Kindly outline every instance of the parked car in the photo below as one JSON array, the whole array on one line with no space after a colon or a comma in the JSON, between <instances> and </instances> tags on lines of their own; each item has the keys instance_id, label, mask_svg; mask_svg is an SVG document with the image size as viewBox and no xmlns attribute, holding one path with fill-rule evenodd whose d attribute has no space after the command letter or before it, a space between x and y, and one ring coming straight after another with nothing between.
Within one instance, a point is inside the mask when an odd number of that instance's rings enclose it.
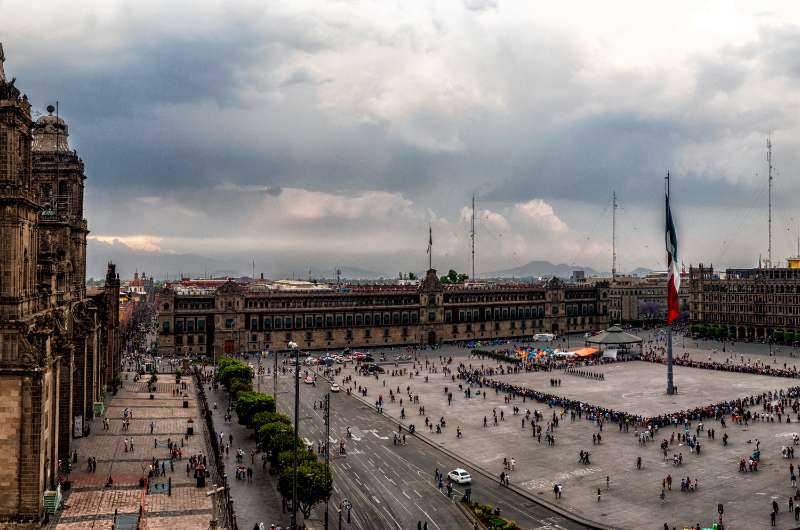
<instances>
[{"instance_id":1,"label":"parked car","mask_svg":"<svg viewBox=\"0 0 800 530\"><path fill-rule=\"evenodd\" d=\"M331 384L330 389L331 392L340 392L340 388L338 384L334 382L334 383Z\"/></svg>"},{"instance_id":2,"label":"parked car","mask_svg":"<svg viewBox=\"0 0 800 530\"><path fill-rule=\"evenodd\" d=\"M461 468L456 468L448 473L448 478L454 482L458 484L471 483L471 475L465 470Z\"/></svg>"}]
</instances>

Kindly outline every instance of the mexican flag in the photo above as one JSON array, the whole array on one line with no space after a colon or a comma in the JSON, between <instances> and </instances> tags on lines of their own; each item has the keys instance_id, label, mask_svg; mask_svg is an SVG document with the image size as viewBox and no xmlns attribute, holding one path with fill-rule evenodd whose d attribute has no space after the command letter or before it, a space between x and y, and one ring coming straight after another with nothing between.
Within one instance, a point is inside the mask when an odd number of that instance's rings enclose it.
<instances>
[{"instance_id":1,"label":"mexican flag","mask_svg":"<svg viewBox=\"0 0 800 530\"><path fill-rule=\"evenodd\" d=\"M668 279L667 294L668 302L667 315L666 319L668 324L672 323L680 314L678 292L679 294L681 276L678 266L679 262L676 230L673 222L670 205L669 188L667 184L666 197L666 229L665 238L667 258L668 274Z\"/></svg>"}]
</instances>

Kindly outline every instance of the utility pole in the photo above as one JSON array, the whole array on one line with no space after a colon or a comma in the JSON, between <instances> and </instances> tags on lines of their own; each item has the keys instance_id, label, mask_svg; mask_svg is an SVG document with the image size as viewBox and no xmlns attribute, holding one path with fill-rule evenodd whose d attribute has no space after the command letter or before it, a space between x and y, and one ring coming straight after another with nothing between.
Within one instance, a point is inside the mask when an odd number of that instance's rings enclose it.
<instances>
[{"instance_id":1,"label":"utility pole","mask_svg":"<svg viewBox=\"0 0 800 530\"><path fill-rule=\"evenodd\" d=\"M293 472L292 495L292 512L290 530L297 530L297 509L298 497L297 493L298 465L298 448L299 426L299 406L300 396L299 373L300 369L299 358L299 346L293 342L289 342L288 347L293 350L295 362L295 391L294 420L295 426L293 440Z\"/></svg>"},{"instance_id":2,"label":"utility pole","mask_svg":"<svg viewBox=\"0 0 800 530\"><path fill-rule=\"evenodd\" d=\"M326 481L330 481L330 444L331 440L330 435L330 393L327 393L325 397L325 427L326 437L325 448L326 446L325 457ZM324 518L324 529L329 530L329 497L326 497L325 513Z\"/></svg>"},{"instance_id":3,"label":"utility pole","mask_svg":"<svg viewBox=\"0 0 800 530\"><path fill-rule=\"evenodd\" d=\"M475 197L473 193L472 200L471 229L471 279L475 281Z\"/></svg>"},{"instance_id":4,"label":"utility pole","mask_svg":"<svg viewBox=\"0 0 800 530\"><path fill-rule=\"evenodd\" d=\"M768 268L772 268L772 186L773 176L772 153L771 137L769 135L766 142L767 148L768 176L768 261L767 259Z\"/></svg>"},{"instance_id":5,"label":"utility pole","mask_svg":"<svg viewBox=\"0 0 800 530\"><path fill-rule=\"evenodd\" d=\"M612 190L612 281L616 276L616 234L615 230L616 220L616 212L618 207L616 194L614 190Z\"/></svg>"}]
</instances>

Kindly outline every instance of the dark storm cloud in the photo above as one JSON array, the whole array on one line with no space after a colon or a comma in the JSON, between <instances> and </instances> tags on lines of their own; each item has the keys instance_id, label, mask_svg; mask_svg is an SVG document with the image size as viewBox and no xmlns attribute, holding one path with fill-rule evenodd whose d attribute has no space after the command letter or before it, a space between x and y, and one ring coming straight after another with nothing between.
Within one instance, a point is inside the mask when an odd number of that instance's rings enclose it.
<instances>
[{"instance_id":1,"label":"dark storm cloud","mask_svg":"<svg viewBox=\"0 0 800 530\"><path fill-rule=\"evenodd\" d=\"M210 238L245 233L252 238L239 246L253 245L253 218L265 206L286 208L284 190L313 190L333 194L320 200L327 205L369 190L392 192L413 203L413 214L389 219L385 225L357 218L323 217L296 222L309 225L308 241L345 237L399 223L426 225L426 215L454 221L472 193L510 218L515 215L514 205L534 200L585 210L606 208L612 188L627 204L654 211L662 207L664 172L672 170L674 195L685 208L755 208L765 183L752 175L764 169L764 136L775 129L777 205L787 206L800 185L789 177L800 164L794 92L800 73L800 28L790 25L749 30L725 40L692 31L693 44L645 39L641 44L655 55L651 60L619 45L610 19L596 21L599 32L555 5L530 14L520 3L489 0L458 0L432 4L378 2L356 8L347 3L259 3L109 4L111 15L91 6L76 6L85 15L62 24L60 18L26 21L6 44L7 66L39 110L57 98L71 127L73 145L87 163L89 214L95 234L160 236L191 239L195 230ZM589 219L565 219L571 230L579 230ZM505 248L502 260L525 245ZM158 215L169 208L183 212L174 216ZM519 237L540 235L522 228ZM675 47L675 59L660 52ZM385 253L373 263L388 263Z\"/></svg>"}]
</instances>

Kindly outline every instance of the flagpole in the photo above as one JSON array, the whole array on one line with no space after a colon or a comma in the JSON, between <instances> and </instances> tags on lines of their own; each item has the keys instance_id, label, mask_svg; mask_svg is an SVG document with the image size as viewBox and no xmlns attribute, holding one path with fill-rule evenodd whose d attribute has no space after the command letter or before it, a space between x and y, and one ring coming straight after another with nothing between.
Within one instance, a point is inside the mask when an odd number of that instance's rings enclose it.
<instances>
[{"instance_id":1,"label":"flagpole","mask_svg":"<svg viewBox=\"0 0 800 530\"><path fill-rule=\"evenodd\" d=\"M669 308L668 306L667 331L667 351L666 355L667 375L667 395L674 395L673 369L672 333L672 327L671 322L669 319ZM666 183L666 199L667 215L669 215L669 170L665 179ZM670 258L668 257L668 266L672 267L672 265L669 261ZM668 283L667 290L671 289Z\"/></svg>"}]
</instances>

